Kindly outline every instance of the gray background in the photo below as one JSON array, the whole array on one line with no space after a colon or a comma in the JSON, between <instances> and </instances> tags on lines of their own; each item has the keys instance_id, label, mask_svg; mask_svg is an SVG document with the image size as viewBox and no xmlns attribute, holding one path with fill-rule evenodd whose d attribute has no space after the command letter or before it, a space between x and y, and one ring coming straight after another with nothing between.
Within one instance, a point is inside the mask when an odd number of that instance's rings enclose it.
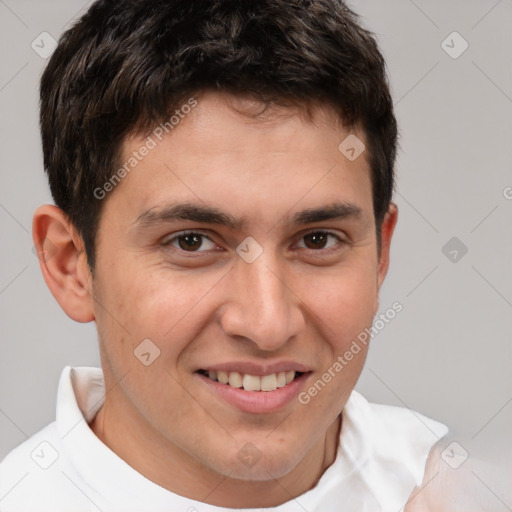
<instances>
[{"instance_id":1,"label":"gray background","mask_svg":"<svg viewBox=\"0 0 512 512\"><path fill-rule=\"evenodd\" d=\"M512 400L511 364L512 292L512 230L510 225L512 206L512 30L512 2L508 0L439 1L429 0L367 0L350 2L368 28L376 33L387 61L401 134L396 201L401 211L392 249L391 268L381 294L382 312L398 299L405 309L374 338L367 365L357 387L369 400L409 407L449 425L453 436L472 456L496 463L510 475ZM0 162L0 238L2 246L0 268L0 459L23 440L54 419L57 383L63 366L99 365L95 326L73 323L61 310L47 289L32 250L31 217L38 204L51 201L43 169L37 122L38 80L46 62L30 46L43 30L56 38L89 3L77 0L0 0L0 40L2 51L0 74L1 141ZM470 44L467 50L455 60L444 51L441 43L455 30ZM512 504L494 481L482 482L495 497L497 510L512 510ZM454 52L462 47L457 37L446 40ZM456 246L441 250L452 237L457 237ZM462 257L461 243L469 250Z\"/></svg>"}]
</instances>

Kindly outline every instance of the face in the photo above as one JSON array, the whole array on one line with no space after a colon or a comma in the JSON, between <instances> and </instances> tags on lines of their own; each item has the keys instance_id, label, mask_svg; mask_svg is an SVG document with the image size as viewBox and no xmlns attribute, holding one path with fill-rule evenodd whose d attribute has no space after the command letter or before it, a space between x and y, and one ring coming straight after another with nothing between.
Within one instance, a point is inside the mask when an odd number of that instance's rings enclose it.
<instances>
[{"instance_id":1,"label":"face","mask_svg":"<svg viewBox=\"0 0 512 512\"><path fill-rule=\"evenodd\" d=\"M105 199L96 244L97 262L92 280L94 307L107 389L117 384L115 393L107 394L106 403L135 422L146 438L156 439L163 450L173 450L216 473L242 479L263 480L288 474L326 435L340 413L360 375L366 355L366 345L340 370L335 364L361 332L371 325L378 304L378 290L385 273L379 266L369 166L365 153L352 162L337 149L348 134L320 110L310 122L297 112L278 109L259 120L242 115L220 94L206 93L198 97L197 106L162 140L153 135L155 145ZM126 161L148 141L144 136L126 139L121 160ZM318 382L330 368L331 378Z\"/></svg>"}]
</instances>

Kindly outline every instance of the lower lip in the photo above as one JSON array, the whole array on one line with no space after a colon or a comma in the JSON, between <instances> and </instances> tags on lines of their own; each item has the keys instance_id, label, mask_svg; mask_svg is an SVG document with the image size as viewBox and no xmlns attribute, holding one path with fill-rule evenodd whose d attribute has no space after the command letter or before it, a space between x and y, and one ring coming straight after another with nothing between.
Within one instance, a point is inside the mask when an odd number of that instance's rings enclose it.
<instances>
[{"instance_id":1,"label":"lower lip","mask_svg":"<svg viewBox=\"0 0 512 512\"><path fill-rule=\"evenodd\" d=\"M273 391L247 391L242 388L235 388L226 384L219 383L199 373L195 374L216 394L243 412L258 414L275 412L283 408L295 399L309 376L309 373L305 373L296 378L290 383Z\"/></svg>"}]
</instances>

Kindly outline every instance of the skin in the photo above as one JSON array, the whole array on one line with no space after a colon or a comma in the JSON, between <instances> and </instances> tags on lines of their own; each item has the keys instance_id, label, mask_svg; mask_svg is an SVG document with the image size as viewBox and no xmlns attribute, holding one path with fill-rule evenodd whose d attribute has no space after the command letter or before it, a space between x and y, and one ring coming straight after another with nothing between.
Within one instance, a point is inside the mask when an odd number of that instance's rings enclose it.
<instances>
[{"instance_id":1,"label":"skin","mask_svg":"<svg viewBox=\"0 0 512 512\"><path fill-rule=\"evenodd\" d=\"M337 148L350 132L335 123L329 112L319 107L310 121L296 109L275 108L256 119L240 113L252 104L210 91L197 97L198 105L104 199L96 247L97 261L93 274L89 270L80 237L59 208L45 204L34 215L34 238L42 245L51 244L52 258L41 259L41 268L49 288L66 313L78 322L96 321L107 392L105 402L90 427L101 440L141 474L175 493L223 507L272 507L310 490L336 456L343 409L362 371L367 349L363 348L306 406L295 399L277 412L258 414L243 412L213 393L195 373L197 369L234 360L262 364L289 360L307 365L310 372L302 389L307 390L348 348L359 333L370 326L378 307L378 294L388 268L390 243L397 218L397 207L392 203L382 225L382 246L378 254L369 165L365 153L351 163ZM136 228L137 217L149 209L157 211L175 200L213 206L237 218L246 217L247 225L234 229L222 225L183 220ZM330 205L339 200L359 207L361 216L295 225L289 219L297 211ZM207 235L198 252L183 250L177 240L167 240L185 229ZM148 338L162 351L152 364L145 366L134 355L134 348ZM253 263L246 263L235 250L250 235L264 250ZM254 465L243 464L238 455L246 443L251 443L261 457ZM133 135L124 141L122 163L144 143L145 138ZM315 246L305 234L327 230L334 234ZM352 130L364 142L364 133Z\"/></svg>"}]
</instances>

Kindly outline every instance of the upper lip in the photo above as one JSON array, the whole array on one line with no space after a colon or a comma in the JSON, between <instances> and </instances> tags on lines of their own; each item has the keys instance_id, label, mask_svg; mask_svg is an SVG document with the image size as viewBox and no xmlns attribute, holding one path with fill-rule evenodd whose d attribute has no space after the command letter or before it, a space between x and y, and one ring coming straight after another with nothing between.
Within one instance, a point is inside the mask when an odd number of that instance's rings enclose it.
<instances>
[{"instance_id":1,"label":"upper lip","mask_svg":"<svg viewBox=\"0 0 512 512\"><path fill-rule=\"evenodd\" d=\"M304 373L311 371L308 367L300 363L289 361L283 361L263 364L247 361L245 362L229 362L209 365L199 368L200 370L211 371L216 371L235 372L257 376L261 376L294 370L294 371Z\"/></svg>"}]
</instances>

